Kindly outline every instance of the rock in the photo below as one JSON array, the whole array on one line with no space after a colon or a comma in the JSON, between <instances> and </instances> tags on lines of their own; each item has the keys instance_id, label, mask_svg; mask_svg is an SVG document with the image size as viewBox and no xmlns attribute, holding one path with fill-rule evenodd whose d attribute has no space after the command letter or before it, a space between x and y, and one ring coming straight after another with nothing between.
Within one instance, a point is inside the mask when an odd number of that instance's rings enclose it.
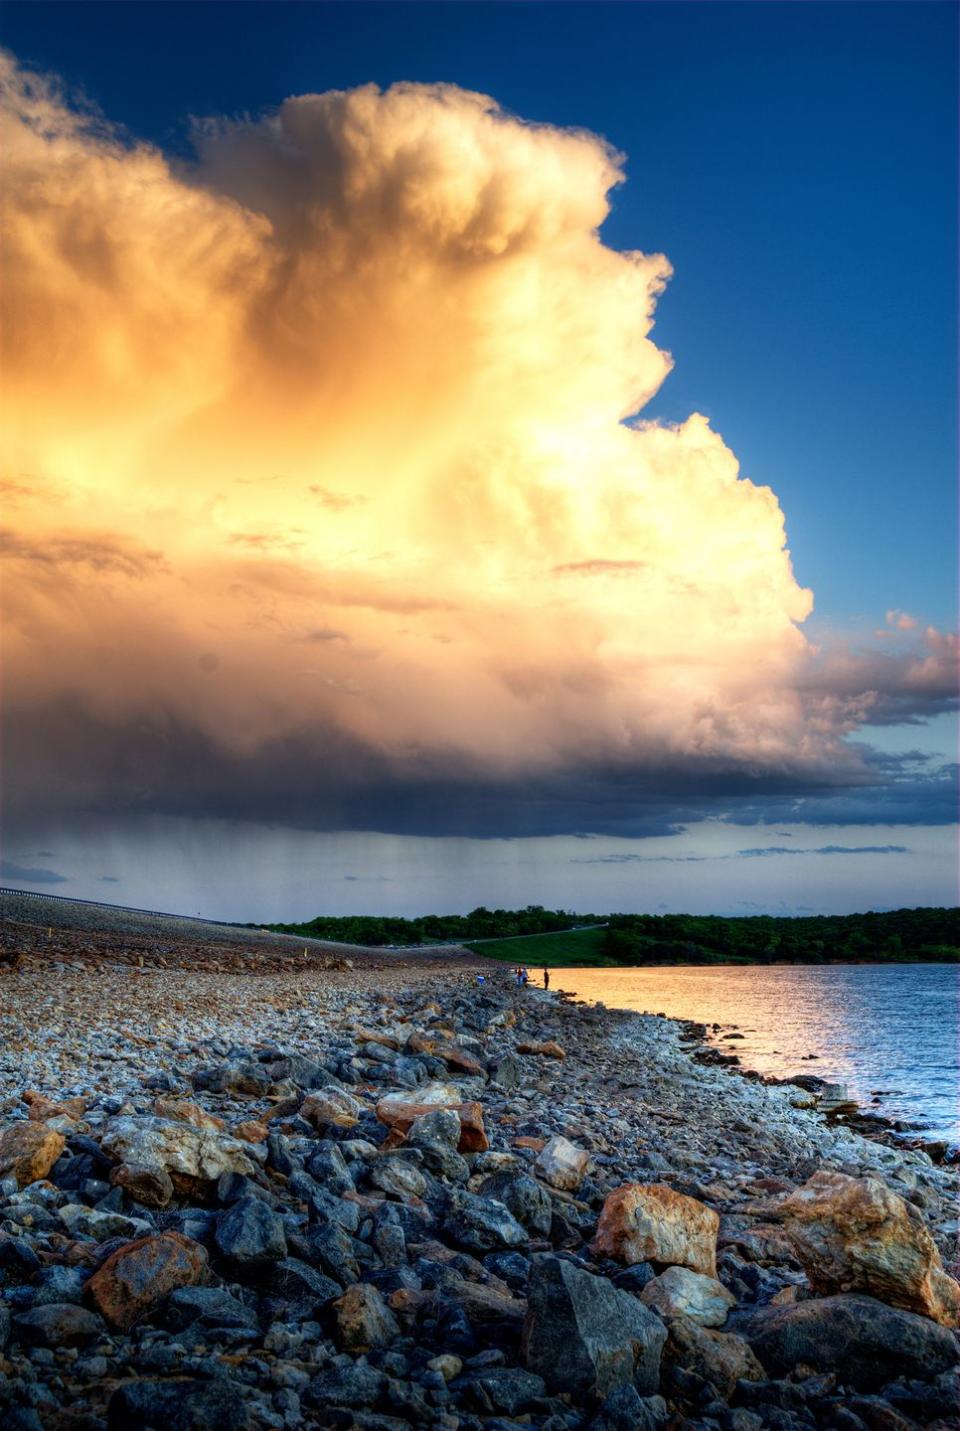
<instances>
[{"instance_id":1,"label":"rock","mask_svg":"<svg viewBox=\"0 0 960 1431\"><path fill-rule=\"evenodd\" d=\"M254 1166L240 1142L226 1134L213 1130L195 1128L191 1124L150 1116L142 1117L122 1116L110 1120L101 1141L102 1150L118 1162L167 1172L177 1193L205 1195L224 1172L235 1172L248 1175L254 1172Z\"/></svg>"},{"instance_id":2,"label":"rock","mask_svg":"<svg viewBox=\"0 0 960 1431\"><path fill-rule=\"evenodd\" d=\"M300 1107L300 1116L320 1129L327 1127L352 1128L358 1123L363 1108L356 1099L344 1090L331 1085L306 1096Z\"/></svg>"},{"instance_id":3,"label":"rock","mask_svg":"<svg viewBox=\"0 0 960 1431\"><path fill-rule=\"evenodd\" d=\"M632 1384L640 1394L652 1394L658 1389L661 1353L668 1334L658 1318L629 1294L618 1290L609 1283L551 1254L533 1257L528 1294L528 1307L523 1333L522 1350L525 1366L543 1376L552 1391L571 1393L576 1398L604 1398L620 1386Z\"/></svg>"},{"instance_id":4,"label":"rock","mask_svg":"<svg viewBox=\"0 0 960 1431\"><path fill-rule=\"evenodd\" d=\"M59 1209L58 1217L73 1237L91 1237L100 1242L105 1242L112 1238L119 1237L129 1239L150 1233L153 1226L144 1219L129 1217L119 1213L68 1203Z\"/></svg>"},{"instance_id":5,"label":"rock","mask_svg":"<svg viewBox=\"0 0 960 1431\"><path fill-rule=\"evenodd\" d=\"M448 1382L457 1377L462 1370L463 1362L459 1357L451 1354L442 1354L431 1359L426 1363L429 1370L437 1372Z\"/></svg>"},{"instance_id":6,"label":"rock","mask_svg":"<svg viewBox=\"0 0 960 1431\"><path fill-rule=\"evenodd\" d=\"M241 1198L218 1218L215 1236L216 1246L222 1257L240 1274L256 1271L283 1259L288 1252L283 1220L260 1197L246 1196Z\"/></svg>"},{"instance_id":7,"label":"rock","mask_svg":"<svg viewBox=\"0 0 960 1431\"><path fill-rule=\"evenodd\" d=\"M168 1294L178 1287L197 1284L206 1273L207 1255L203 1247L178 1232L170 1231L126 1243L108 1256L87 1284L87 1289L98 1309L110 1326L125 1332L135 1323L153 1311Z\"/></svg>"},{"instance_id":8,"label":"rock","mask_svg":"<svg viewBox=\"0 0 960 1431\"><path fill-rule=\"evenodd\" d=\"M553 1214L551 1198L544 1188L533 1178L524 1173L496 1172L483 1180L480 1190L484 1198L492 1198L503 1204L513 1216L528 1232L541 1236L549 1236Z\"/></svg>"},{"instance_id":9,"label":"rock","mask_svg":"<svg viewBox=\"0 0 960 1431\"><path fill-rule=\"evenodd\" d=\"M841 1379L861 1389L872 1390L901 1377L927 1379L954 1368L958 1363L957 1344L951 1332L929 1319L907 1311L891 1308L872 1298L860 1295L839 1295L787 1305L764 1307L737 1317L738 1326L771 1376L787 1375L800 1362L819 1372L835 1372Z\"/></svg>"},{"instance_id":10,"label":"rock","mask_svg":"<svg viewBox=\"0 0 960 1431\"><path fill-rule=\"evenodd\" d=\"M308 1264L296 1258L288 1257L272 1266L270 1273L270 1290L289 1303L293 1314L307 1316L330 1303L341 1294L342 1288L336 1281L318 1272Z\"/></svg>"},{"instance_id":11,"label":"rock","mask_svg":"<svg viewBox=\"0 0 960 1431\"><path fill-rule=\"evenodd\" d=\"M531 1402L546 1395L546 1384L542 1377L522 1368L490 1367L472 1371L461 1377L452 1389L480 1412L500 1412L509 1417L515 1417L526 1409Z\"/></svg>"},{"instance_id":12,"label":"rock","mask_svg":"<svg viewBox=\"0 0 960 1431\"><path fill-rule=\"evenodd\" d=\"M853 1178L840 1172L820 1170L780 1205L788 1235L813 1289L822 1293L861 1291L893 1306L919 1313L951 1328L960 1325L960 1285L943 1270L940 1254L920 1214L876 1178Z\"/></svg>"},{"instance_id":13,"label":"rock","mask_svg":"<svg viewBox=\"0 0 960 1431\"><path fill-rule=\"evenodd\" d=\"M350 1287L333 1305L336 1317L339 1343L345 1350L356 1353L388 1347L400 1334L399 1324L378 1290L369 1284L357 1283Z\"/></svg>"},{"instance_id":14,"label":"rock","mask_svg":"<svg viewBox=\"0 0 960 1431\"><path fill-rule=\"evenodd\" d=\"M525 1230L503 1203L491 1198L481 1197L459 1189L453 1193L443 1224L445 1233L458 1245L474 1251L487 1252L501 1248L525 1246L528 1240Z\"/></svg>"},{"instance_id":15,"label":"rock","mask_svg":"<svg viewBox=\"0 0 960 1431\"><path fill-rule=\"evenodd\" d=\"M48 1303L34 1308L13 1318L13 1333L16 1339L27 1345L53 1348L75 1346L88 1342L103 1333L104 1326L102 1318L74 1303Z\"/></svg>"},{"instance_id":16,"label":"rock","mask_svg":"<svg viewBox=\"0 0 960 1431\"><path fill-rule=\"evenodd\" d=\"M416 1032L407 1040L407 1049L413 1053L422 1053L441 1059L452 1069L462 1072L470 1076L486 1077L486 1070L476 1057L452 1042Z\"/></svg>"},{"instance_id":17,"label":"rock","mask_svg":"<svg viewBox=\"0 0 960 1431\"><path fill-rule=\"evenodd\" d=\"M641 1398L631 1384L619 1387L605 1399L596 1418L590 1424L590 1431L661 1431L667 1424L669 1415L666 1403L661 1396Z\"/></svg>"},{"instance_id":18,"label":"rock","mask_svg":"<svg viewBox=\"0 0 960 1431\"><path fill-rule=\"evenodd\" d=\"M458 1149L461 1153L485 1151L489 1146L484 1127L482 1107L478 1102L462 1102L460 1091L447 1085L427 1085L416 1090L415 1100L409 1093L389 1094L378 1102L376 1111L378 1119L388 1126L405 1134L417 1120L434 1111L438 1107L448 1107L457 1113L460 1123ZM443 1101L448 1095L452 1091L452 1101Z\"/></svg>"},{"instance_id":19,"label":"rock","mask_svg":"<svg viewBox=\"0 0 960 1431\"><path fill-rule=\"evenodd\" d=\"M746 1339L738 1334L712 1330L698 1325L687 1317L677 1316L669 1321L669 1339L665 1355L667 1361L712 1383L722 1398L729 1399L738 1381L758 1381L764 1379L765 1372Z\"/></svg>"},{"instance_id":20,"label":"rock","mask_svg":"<svg viewBox=\"0 0 960 1431\"><path fill-rule=\"evenodd\" d=\"M473 1336L484 1346L515 1348L520 1340L527 1303L496 1286L470 1281L456 1281L447 1286L442 1299L457 1308L464 1316Z\"/></svg>"},{"instance_id":21,"label":"rock","mask_svg":"<svg viewBox=\"0 0 960 1431\"><path fill-rule=\"evenodd\" d=\"M27 1090L22 1096L24 1101L28 1106L28 1118L32 1121L46 1121L52 1118L65 1118L75 1121L81 1119L87 1107L88 1099L81 1097L77 1097L54 1101L39 1092Z\"/></svg>"},{"instance_id":22,"label":"rock","mask_svg":"<svg viewBox=\"0 0 960 1431\"><path fill-rule=\"evenodd\" d=\"M535 1056L548 1057L560 1060L565 1060L566 1056L565 1050L556 1041L522 1042L517 1044L517 1053Z\"/></svg>"},{"instance_id":23,"label":"rock","mask_svg":"<svg viewBox=\"0 0 960 1431\"><path fill-rule=\"evenodd\" d=\"M310 1401L319 1407L339 1406L353 1408L369 1408L378 1401L386 1384L386 1378L383 1373L368 1365L357 1363L351 1365L334 1367L320 1374L310 1383Z\"/></svg>"},{"instance_id":24,"label":"rock","mask_svg":"<svg viewBox=\"0 0 960 1431\"><path fill-rule=\"evenodd\" d=\"M731 1308L736 1304L736 1299L721 1282L681 1266L670 1266L659 1276L648 1282L639 1295L641 1301L666 1319L681 1314L702 1327L716 1328L723 1325Z\"/></svg>"},{"instance_id":25,"label":"rock","mask_svg":"<svg viewBox=\"0 0 960 1431\"><path fill-rule=\"evenodd\" d=\"M234 1126L231 1134L242 1141L254 1144L265 1143L269 1136L269 1129L266 1123L254 1120L246 1120Z\"/></svg>"},{"instance_id":26,"label":"rock","mask_svg":"<svg viewBox=\"0 0 960 1431\"><path fill-rule=\"evenodd\" d=\"M46 1127L42 1122L28 1122L11 1123L0 1135L0 1178L12 1176L21 1188L46 1177L64 1149L66 1140L62 1134Z\"/></svg>"},{"instance_id":27,"label":"rock","mask_svg":"<svg viewBox=\"0 0 960 1431\"><path fill-rule=\"evenodd\" d=\"M171 1177L164 1168L149 1168L127 1163L122 1163L111 1171L110 1180L113 1185L121 1187L129 1197L146 1207L155 1208L165 1207L174 1195L174 1189Z\"/></svg>"},{"instance_id":28,"label":"rock","mask_svg":"<svg viewBox=\"0 0 960 1431\"><path fill-rule=\"evenodd\" d=\"M538 1176L555 1188L566 1191L574 1192L578 1190L589 1167L591 1154L579 1148L562 1136L557 1135L550 1138L538 1155L535 1164L535 1170Z\"/></svg>"},{"instance_id":29,"label":"rock","mask_svg":"<svg viewBox=\"0 0 960 1431\"><path fill-rule=\"evenodd\" d=\"M422 1153L424 1165L432 1172L451 1181L459 1182L466 1181L469 1175L469 1167L462 1155L457 1151L461 1136L461 1123L459 1115L455 1108L436 1108L415 1119L408 1131L406 1141L409 1146L418 1148Z\"/></svg>"},{"instance_id":30,"label":"rock","mask_svg":"<svg viewBox=\"0 0 960 1431\"><path fill-rule=\"evenodd\" d=\"M257 1330L258 1320L255 1312L220 1287L189 1286L176 1289L170 1296L165 1311L164 1323L174 1331L179 1331L197 1322L214 1327Z\"/></svg>"},{"instance_id":31,"label":"rock","mask_svg":"<svg viewBox=\"0 0 960 1431\"><path fill-rule=\"evenodd\" d=\"M240 1385L220 1376L207 1380L193 1378L170 1380L133 1380L121 1384L111 1396L107 1411L107 1431L245 1431L251 1424L250 1411Z\"/></svg>"},{"instance_id":32,"label":"rock","mask_svg":"<svg viewBox=\"0 0 960 1431\"><path fill-rule=\"evenodd\" d=\"M509 1090L516 1088L520 1085L523 1077L523 1065L514 1053L507 1052L491 1061L488 1067L489 1077L503 1088Z\"/></svg>"},{"instance_id":33,"label":"rock","mask_svg":"<svg viewBox=\"0 0 960 1431\"><path fill-rule=\"evenodd\" d=\"M670 1265L683 1265L712 1278L716 1277L716 1252L719 1216L700 1201L676 1192L663 1184L626 1183L612 1191L605 1199L592 1249L595 1255L611 1257L629 1264L648 1261Z\"/></svg>"},{"instance_id":34,"label":"rock","mask_svg":"<svg viewBox=\"0 0 960 1431\"><path fill-rule=\"evenodd\" d=\"M404 1202L414 1198L422 1197L426 1189L426 1180L416 1165L409 1160L387 1155L374 1165L370 1173L370 1181L374 1186Z\"/></svg>"},{"instance_id":35,"label":"rock","mask_svg":"<svg viewBox=\"0 0 960 1431\"><path fill-rule=\"evenodd\" d=\"M158 1097L154 1104L154 1112L159 1117L178 1122L183 1122L199 1129L222 1131L224 1127L223 1120L204 1111L200 1106L193 1102L171 1098Z\"/></svg>"}]
</instances>

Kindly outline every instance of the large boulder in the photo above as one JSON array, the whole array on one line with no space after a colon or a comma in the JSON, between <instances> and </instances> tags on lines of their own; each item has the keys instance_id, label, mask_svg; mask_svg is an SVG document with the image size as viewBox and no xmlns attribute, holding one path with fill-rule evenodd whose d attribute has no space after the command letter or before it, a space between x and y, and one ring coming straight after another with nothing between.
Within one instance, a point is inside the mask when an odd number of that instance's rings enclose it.
<instances>
[{"instance_id":1,"label":"large boulder","mask_svg":"<svg viewBox=\"0 0 960 1431\"><path fill-rule=\"evenodd\" d=\"M65 1139L62 1134L49 1128L41 1122L24 1121L11 1124L0 1135L0 1177L14 1176L20 1188L46 1177L65 1147Z\"/></svg>"},{"instance_id":2,"label":"large boulder","mask_svg":"<svg viewBox=\"0 0 960 1431\"><path fill-rule=\"evenodd\" d=\"M559 1190L574 1192L578 1190L590 1166L590 1154L559 1134L550 1138L538 1155L535 1164L535 1170L538 1176L551 1186Z\"/></svg>"},{"instance_id":3,"label":"large boulder","mask_svg":"<svg viewBox=\"0 0 960 1431\"><path fill-rule=\"evenodd\" d=\"M865 1390L875 1389L900 1377L927 1379L958 1365L957 1343L951 1332L927 1318L889 1306L863 1295L839 1295L778 1306L770 1305L737 1317L738 1329L748 1339L770 1376L787 1376L800 1362L819 1372L834 1373L844 1382Z\"/></svg>"},{"instance_id":4,"label":"large boulder","mask_svg":"<svg viewBox=\"0 0 960 1431\"><path fill-rule=\"evenodd\" d=\"M194 1285L204 1277L207 1269L207 1254L202 1246L177 1232L169 1231L157 1235L147 1236L125 1244L109 1255L87 1284L87 1290L102 1316L114 1330L127 1331L135 1323L152 1312L176 1288Z\"/></svg>"},{"instance_id":5,"label":"large boulder","mask_svg":"<svg viewBox=\"0 0 960 1431\"><path fill-rule=\"evenodd\" d=\"M629 1294L615 1289L609 1281L591 1274L558 1257L549 1254L533 1258L522 1342L524 1365L544 1378L552 1391L569 1393L575 1397L601 1400L618 1387L632 1383L642 1396L658 1391L661 1354L668 1333L659 1319Z\"/></svg>"},{"instance_id":6,"label":"large boulder","mask_svg":"<svg viewBox=\"0 0 960 1431\"><path fill-rule=\"evenodd\" d=\"M120 1116L109 1121L101 1142L102 1150L118 1163L167 1172L176 1191L185 1195L205 1195L224 1173L253 1174L254 1167L241 1142L215 1129L197 1128L187 1123L151 1116L142 1117Z\"/></svg>"},{"instance_id":7,"label":"large boulder","mask_svg":"<svg viewBox=\"0 0 960 1431\"><path fill-rule=\"evenodd\" d=\"M605 1199L592 1249L595 1254L620 1260L628 1264L647 1262L685 1266L712 1278L716 1277L716 1253L719 1216L700 1201L677 1192L663 1184L626 1183L613 1190Z\"/></svg>"},{"instance_id":8,"label":"large boulder","mask_svg":"<svg viewBox=\"0 0 960 1431\"><path fill-rule=\"evenodd\" d=\"M702 1327L715 1328L723 1325L736 1300L732 1293L720 1282L682 1266L670 1266L659 1276L652 1279L645 1285L640 1294L641 1301L666 1319L675 1316L685 1316Z\"/></svg>"},{"instance_id":9,"label":"large boulder","mask_svg":"<svg viewBox=\"0 0 960 1431\"><path fill-rule=\"evenodd\" d=\"M924 1315L949 1327L960 1326L960 1285L943 1270L939 1252L919 1212L874 1177L853 1178L836 1171L820 1170L781 1204L786 1230L813 1289L822 1293L861 1291L889 1304Z\"/></svg>"}]
</instances>

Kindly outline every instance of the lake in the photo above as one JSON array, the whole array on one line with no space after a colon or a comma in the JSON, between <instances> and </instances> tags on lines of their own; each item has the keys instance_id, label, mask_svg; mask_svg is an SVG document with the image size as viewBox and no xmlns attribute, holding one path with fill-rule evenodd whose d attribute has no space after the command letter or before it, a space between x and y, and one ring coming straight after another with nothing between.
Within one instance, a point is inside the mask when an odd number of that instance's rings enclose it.
<instances>
[{"instance_id":1,"label":"lake","mask_svg":"<svg viewBox=\"0 0 960 1431\"><path fill-rule=\"evenodd\" d=\"M960 1072L958 1068L958 967L943 964L883 965L664 967L612 969L553 969L551 986L576 991L579 997L604 1004L724 1026L714 1037L719 1048L739 1054L743 1067L783 1078L804 1073L844 1083L865 1109L905 1120L928 1136L960 1143ZM742 1040L724 1040L734 1025Z\"/></svg>"}]
</instances>

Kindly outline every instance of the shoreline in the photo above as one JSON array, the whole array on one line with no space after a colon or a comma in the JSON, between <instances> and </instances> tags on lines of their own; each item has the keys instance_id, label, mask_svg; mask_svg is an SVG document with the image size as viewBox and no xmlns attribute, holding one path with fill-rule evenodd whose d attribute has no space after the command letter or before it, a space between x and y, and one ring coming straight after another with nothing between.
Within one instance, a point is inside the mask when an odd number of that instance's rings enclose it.
<instances>
[{"instance_id":1,"label":"shoreline","mask_svg":"<svg viewBox=\"0 0 960 1431\"><path fill-rule=\"evenodd\" d=\"M25 1137L57 1156L18 1188L8 1165L0 1177L0 1345L0 1414L35 1412L15 1425L117 1431L193 1415L195 1425L294 1431L299 1426L476 1431L522 1424L557 1431L626 1425L742 1431L819 1427L872 1401L895 1427L950 1425L957 1341L942 1323L901 1306L847 1288L839 1295L868 1342L893 1338L871 1372L827 1323L837 1296L823 1295L788 1236L781 1206L820 1175L912 1208L896 1235L908 1237L918 1217L946 1265L956 1252L958 1169L823 1116L802 1085L769 1083L715 1055L704 1026L511 986L505 966L479 956L312 962L306 968L210 969L204 953L188 968L118 963L110 940L105 951L24 952L18 970L0 974L0 1147ZM660 1188L679 1242L633 1261L595 1244L613 1194L626 1184ZM166 1249L176 1266L126 1326L112 1269L146 1244ZM613 1359L619 1368L639 1336L648 1362L608 1385L590 1358L591 1338L638 1322ZM575 1384L567 1373L587 1311L565 1324L564 1299L583 1294L600 1320L584 1343ZM783 1322L826 1318L794 1367L785 1367ZM698 1250L703 1221L715 1228L707 1255ZM562 1348L543 1327L563 1326ZM917 1348L903 1359L905 1327Z\"/></svg>"}]
</instances>

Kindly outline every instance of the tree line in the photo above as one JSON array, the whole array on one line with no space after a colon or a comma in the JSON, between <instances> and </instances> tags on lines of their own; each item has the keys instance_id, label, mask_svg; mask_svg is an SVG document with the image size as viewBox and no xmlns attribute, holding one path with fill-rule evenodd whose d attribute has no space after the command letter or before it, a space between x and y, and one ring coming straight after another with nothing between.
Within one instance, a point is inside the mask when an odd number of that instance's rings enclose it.
<instances>
[{"instance_id":1,"label":"tree line","mask_svg":"<svg viewBox=\"0 0 960 1431\"><path fill-rule=\"evenodd\" d=\"M932 907L845 915L785 916L760 915L737 917L678 914L586 914L531 905L519 910L478 908L465 915L426 915L413 918L359 915L317 916L309 921L268 925L273 931L370 946L466 942L559 932L576 926L607 925L599 957L624 965L676 963L811 963L877 961L955 962L960 960L960 909Z\"/></svg>"}]
</instances>

